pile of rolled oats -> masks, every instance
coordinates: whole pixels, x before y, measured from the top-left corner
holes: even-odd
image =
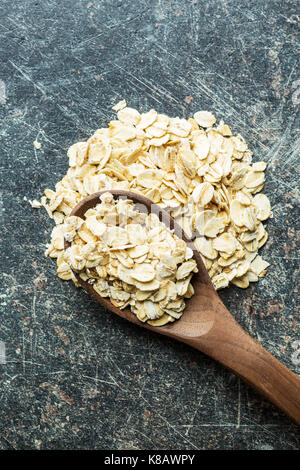
[[[75,216],[67,217],[62,227],[64,238],[72,244],[65,252],[64,260],[58,269],[67,271],[71,270],[78,273],[83,280],[89,282],[100,296],[109,298],[112,304],[121,309],[129,306],[138,319],[154,326],[161,326],[181,317],[185,306],[184,298],[190,298],[194,292],[191,282],[192,274],[198,271],[196,262],[193,258],[193,251],[158,219],[158,215],[142,213],[135,209],[132,201],[128,199],[115,201],[111,193],[104,193],[100,198],[99,204],[85,213],[85,220]]]
[[[231,284],[244,288],[264,275],[269,264],[258,255],[258,249],[264,245],[268,236],[263,223],[271,214],[270,202],[264,194],[258,194],[264,186],[266,162],[251,163],[252,154],[241,135],[233,136],[229,126],[221,121],[217,126],[215,117],[209,111],[198,111],[189,119],[171,118],[154,110],[140,114],[137,110],[129,108],[123,100],[114,107],[118,120],[111,121],[108,128],[99,129],[86,142],[79,142],[71,146],[68,152],[69,170],[53,191],[47,189],[41,201],[56,224],[46,254],[57,259],[59,278],[75,280],[72,272],[64,259],[63,242],[63,222],[77,203],[86,196],[102,190],[117,189],[127,190],[142,194],[169,212],[183,228],[186,234],[193,239],[216,289],[223,288]]]

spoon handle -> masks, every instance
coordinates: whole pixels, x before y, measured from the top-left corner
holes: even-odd
[[[216,312],[217,317],[213,327],[207,334],[194,338],[185,338],[183,341],[210,356],[234,372],[255,389],[288,415],[300,426],[300,378],[281,363],[245,332],[218,298],[220,304]]]

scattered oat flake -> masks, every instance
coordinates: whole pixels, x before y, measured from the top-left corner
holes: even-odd
[[[122,100],[117,103],[117,104],[112,107],[113,110],[117,112],[121,110],[126,107],[126,101],[124,100]]]
[[[39,201],[35,199],[33,200],[28,200],[28,201],[30,204],[32,208],[34,208],[38,209],[42,207],[41,201],[40,203]]]

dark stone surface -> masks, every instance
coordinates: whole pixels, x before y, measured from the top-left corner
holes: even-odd
[[[69,145],[88,136],[115,116],[110,107],[124,97],[131,106],[144,110],[154,107],[173,116],[188,116],[198,109],[211,109],[246,138],[256,160],[266,160],[268,164],[265,192],[273,202],[274,218],[268,222],[269,240],[262,253],[272,266],[263,280],[244,291],[232,287],[221,293],[222,299],[245,329],[289,368],[299,373],[300,356],[292,346],[299,338],[299,314],[297,310],[297,165],[298,149],[296,120],[299,107],[300,72],[297,68],[297,30],[296,1],[224,0],[200,1],[178,0],[93,1],[71,0],[20,1],[2,0],[0,6],[0,74],[1,204],[1,341],[6,345],[6,364],[0,364],[0,448],[7,449],[299,449],[300,431],[290,420],[218,364],[196,351],[128,324],[98,306],[81,291],[55,277],[55,263],[42,255],[52,227],[46,212],[33,209],[22,197],[38,198],[46,187],[51,187],[65,174],[67,167],[66,151]],[[34,150],[33,141],[37,138],[42,144],[41,150]]]

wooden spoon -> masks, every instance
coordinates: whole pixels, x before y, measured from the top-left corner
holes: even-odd
[[[194,296],[186,302],[186,307],[181,318],[172,323],[159,327],[154,327],[142,322],[127,308],[122,310],[114,306],[109,300],[98,295],[91,285],[81,279],[78,274],[74,273],[78,281],[87,292],[104,307],[131,322],[160,334],[165,335],[187,344],[215,359],[239,376],[246,382],[272,402],[293,419],[296,423],[300,425],[300,378],[277,360],[243,330],[223,304],[213,286],[207,271],[196,249],[189,239],[182,233],[182,229],[172,218],[169,214],[146,198],[138,194],[120,190],[111,190],[110,193],[116,198],[129,198],[137,204],[141,204],[148,213],[156,213],[159,217],[169,228],[174,229],[175,234],[186,241],[193,250],[199,272],[193,275],[192,282],[195,292]],[[91,195],[82,200],[73,210],[70,215],[74,215],[84,219],[86,211],[99,203],[99,196],[107,191],[102,191]],[[65,249],[71,245],[65,239]]]

